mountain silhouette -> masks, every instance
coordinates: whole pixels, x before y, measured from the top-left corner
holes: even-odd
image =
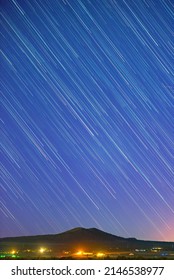
[[[4,249],[6,248],[13,247],[20,249],[31,248],[35,248],[39,246],[45,246],[57,251],[68,250],[75,250],[81,248],[88,250],[100,250],[133,249],[141,249],[139,248],[149,249],[155,247],[161,247],[166,250],[173,250],[174,246],[174,242],[149,241],[139,240],[135,238],[125,238],[108,233],[100,230],[96,228],[91,228],[87,229],[85,228],[79,227],[57,234],[43,235],[14,237],[2,238],[0,240],[0,247]]]

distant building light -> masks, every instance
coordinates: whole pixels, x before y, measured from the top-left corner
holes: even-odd
[[[94,253],[90,252],[79,251],[75,253],[75,255],[80,256],[85,256],[94,255],[92,254]]]
[[[100,252],[99,253],[98,252],[96,256],[99,257],[99,258],[104,256],[105,254]]]
[[[136,252],[145,252],[147,250],[143,249],[135,249]]]
[[[78,255],[82,255],[83,253],[83,251],[79,251],[75,254]]]
[[[12,249],[11,254],[15,254],[16,252],[17,251],[13,250]]]
[[[39,250],[40,253],[44,253],[46,250],[46,248],[42,248],[42,246]]]
[[[91,252],[83,252],[83,255],[88,255],[86,256],[93,255],[93,253]]]

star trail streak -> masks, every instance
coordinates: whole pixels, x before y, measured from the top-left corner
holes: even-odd
[[[56,233],[78,226],[93,227],[125,237],[132,237],[157,240],[174,241],[174,55],[174,6],[172,0],[71,0],[4,0],[0,2],[1,16],[1,117],[1,144],[0,237]]]

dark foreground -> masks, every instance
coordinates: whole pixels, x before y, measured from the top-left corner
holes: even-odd
[[[59,234],[51,235],[29,236],[2,238],[0,240],[0,259],[22,259],[35,259],[33,260],[44,259],[48,260],[53,259],[67,259],[72,260],[83,259],[96,260],[94,259],[117,260],[115,259],[122,260],[133,259],[137,260],[174,259],[174,242],[147,241],[139,240],[135,238],[125,238],[113,235],[94,228],[89,229],[81,228],[76,228]]]

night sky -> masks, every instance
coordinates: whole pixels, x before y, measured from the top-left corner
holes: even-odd
[[[124,237],[135,237],[139,239],[174,241],[174,67],[174,34],[173,30],[174,6],[172,0],[66,0],[0,0],[1,12],[1,102],[1,149],[0,230],[0,237],[58,233],[75,227],[96,228]]]

